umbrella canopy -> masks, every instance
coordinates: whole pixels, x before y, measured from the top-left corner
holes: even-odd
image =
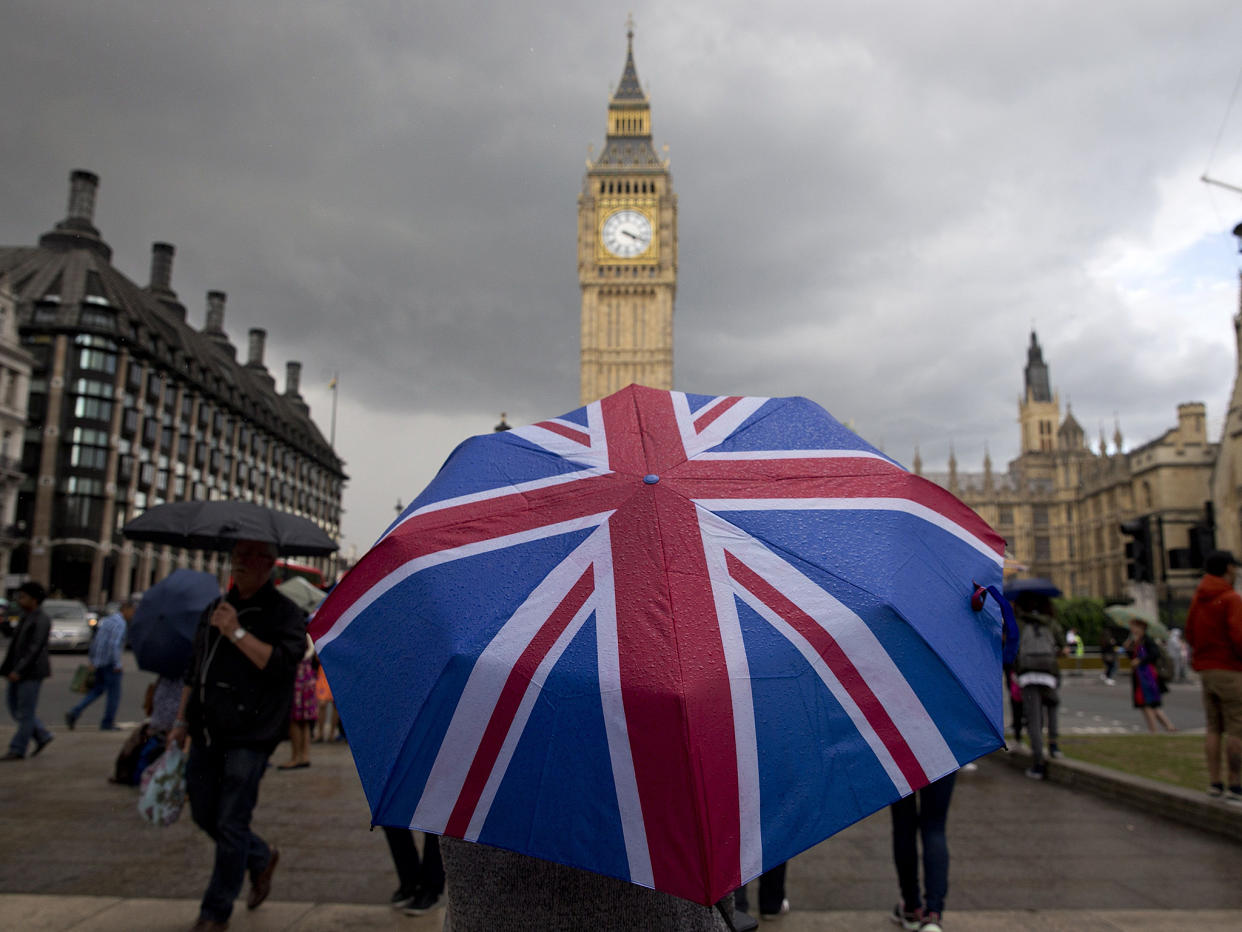
[[[278,591],[292,601],[308,615],[318,607],[327,594],[302,577],[295,576],[277,584]]]
[[[208,573],[184,569],[178,569],[146,591],[129,625],[130,644],[139,668],[173,678],[182,677],[191,660],[193,638],[201,613],[212,601],[220,596],[220,587],[216,577]]]
[[[467,441],[323,603],[309,627],[333,687],[375,822],[448,834],[624,879],[706,904],[853,822],[1002,744],[1000,615],[995,607],[972,611],[974,584],[1000,586],[1003,540],[945,490],[906,471],[807,400],[701,396],[631,387],[560,418]]]
[[[246,501],[186,501],[161,504],[149,509],[122,528],[123,535],[132,540],[203,550],[228,551],[240,540],[255,540],[275,544],[281,555],[327,556],[335,552],[339,546],[322,529],[308,519]]]
[[[1054,598],[1062,594],[1061,590],[1049,580],[1042,578],[1029,578],[1025,579],[1012,580],[1004,586],[1004,596],[1012,601],[1022,594],[1042,595]]]
[[[1159,640],[1167,639],[1169,632],[1167,626],[1152,613],[1146,610],[1130,605],[1110,605],[1105,608],[1105,612],[1116,625],[1127,628],[1132,618],[1146,622],[1148,635]]]

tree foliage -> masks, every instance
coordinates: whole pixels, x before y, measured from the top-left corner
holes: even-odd
[[[1082,596],[1055,598],[1054,603],[1060,624],[1065,631],[1073,627],[1083,639],[1085,645],[1092,646],[1098,644],[1102,632],[1109,619],[1104,610],[1106,602],[1102,599]]]

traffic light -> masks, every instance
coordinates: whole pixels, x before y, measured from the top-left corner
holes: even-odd
[[[1207,501],[1204,506],[1204,518],[1189,528],[1190,567],[1197,569],[1202,569],[1207,554],[1215,549],[1215,528],[1213,502]]]
[[[1121,532],[1131,538],[1125,545],[1127,579],[1138,582],[1154,582],[1154,575],[1152,561],[1152,542],[1149,522],[1145,517],[1122,522],[1120,526]]]

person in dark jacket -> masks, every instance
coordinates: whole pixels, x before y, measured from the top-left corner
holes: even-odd
[[[186,773],[187,793],[194,822],[216,842],[214,869],[201,903],[196,932],[225,929],[247,872],[252,880],[246,906],[255,910],[267,897],[280,852],[250,830],[260,782],[272,752],[287,732],[295,671],[305,645],[306,626],[303,612],[272,585],[271,576],[277,554],[275,546],[257,541],[240,541],[232,551],[233,588],[205,611],[195,636],[193,658],[187,673],[177,720],[169,734],[169,744],[184,747],[187,736],[193,738]]]
[[[36,711],[41,684],[51,673],[48,645],[52,623],[41,607],[46,595],[44,587],[36,582],[26,582],[18,590],[17,601],[24,614],[14,633],[4,660],[0,667],[0,674],[7,678],[7,699],[9,711],[18,726],[10,742],[8,751],[0,760],[13,761],[24,759],[31,739],[35,740],[33,755],[37,755],[53,740],[53,736],[37,717]]]

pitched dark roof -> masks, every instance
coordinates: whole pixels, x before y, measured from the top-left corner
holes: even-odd
[[[25,331],[101,334],[128,348],[133,358],[151,362],[204,395],[302,453],[344,480],[343,462],[320,433],[302,399],[279,394],[266,369],[238,364],[232,345],[194,329],[178,315],[175,293],[156,294],[135,284],[110,263],[111,250],[94,229],[70,229],[84,221],[70,219],[43,236],[38,247],[0,247],[0,271],[8,273],[17,307],[19,326]]]
[[[633,57],[633,34],[632,30],[628,33],[627,56],[621,79],[611,99],[615,102],[646,102],[647,98],[642,88],[637,75]]]

